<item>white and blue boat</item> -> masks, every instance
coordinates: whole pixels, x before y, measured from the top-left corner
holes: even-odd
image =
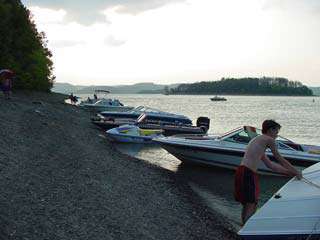
[[[130,106],[126,106],[117,99],[113,99],[104,97],[98,97],[98,94],[105,94],[103,95],[110,93],[109,91],[105,90],[95,90],[94,93],[95,98],[91,99],[88,96],[88,100],[84,100],[79,103],[79,106],[83,108],[92,112],[96,113],[104,111],[107,112],[117,112],[115,113],[121,112],[125,112],[129,111],[133,109],[134,108]]]
[[[115,128],[113,128],[107,131],[106,132],[107,137],[112,141],[126,143],[154,143],[151,141],[155,138],[159,137],[163,137],[162,132],[164,131],[157,129],[142,129],[135,125],[122,125],[122,126]]]
[[[285,185],[260,209],[250,218],[239,232],[239,234],[243,240],[303,240],[320,239],[320,162],[303,171],[303,180],[292,179]]]
[[[236,169],[240,164],[244,155],[248,143],[255,137],[261,134],[260,130],[250,126],[243,126],[226,133],[220,136],[209,136],[179,135],[160,138],[155,139],[156,142],[160,144],[161,147],[183,162],[197,164],[208,165],[232,169]],[[288,160],[293,165],[298,169],[302,170],[316,163],[320,162],[320,146],[316,146],[296,143],[288,139],[279,136],[276,141],[280,154]],[[268,168],[262,161],[258,166],[258,171],[263,174],[269,174],[276,175],[277,173]],[[266,149],[266,153],[272,161],[276,161],[270,149]]]

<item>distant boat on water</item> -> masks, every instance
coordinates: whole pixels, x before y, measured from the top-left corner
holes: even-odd
[[[227,101],[227,99],[223,97],[216,96],[209,99],[212,101]]]

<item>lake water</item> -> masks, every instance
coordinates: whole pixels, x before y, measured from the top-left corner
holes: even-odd
[[[320,98],[312,97],[291,97],[249,96],[226,96],[227,101],[223,102],[214,102],[210,101],[210,96],[199,96],[191,95],[185,96],[145,95],[119,95],[115,96],[110,93],[109,97],[116,97],[126,105],[134,106],[143,105],[169,112],[182,114],[188,116],[195,122],[199,116],[208,116],[211,120],[209,134],[220,134],[244,125],[248,125],[260,127],[263,120],[268,119],[274,119],[282,125],[280,135],[300,143],[320,145]],[[241,207],[233,199],[233,189],[234,171],[211,167],[195,166],[188,166],[181,164],[181,162],[161,148],[155,147],[148,147],[131,144],[116,144],[118,150],[169,170],[180,176],[187,181],[190,186],[206,203],[211,208],[219,212],[237,227],[239,227],[240,221],[240,213]],[[280,177],[260,176],[261,192],[261,197],[260,206],[270,198],[289,179]]]

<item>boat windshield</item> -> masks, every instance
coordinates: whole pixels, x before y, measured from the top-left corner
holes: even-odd
[[[111,106],[123,106],[123,104],[117,99],[108,99],[102,98],[104,99],[101,99],[95,102],[94,105],[99,106],[106,106],[104,105]]]
[[[248,144],[253,138],[262,134],[262,130],[251,127],[241,127],[236,129],[235,129],[219,137],[219,139],[224,141],[243,144]],[[286,138],[279,136],[278,136],[276,140],[277,145],[279,149],[295,150],[302,151],[303,151],[302,147],[298,144],[297,144]]]
[[[245,143],[245,144],[249,143],[252,138],[249,136],[248,132],[246,132],[243,128],[239,128],[232,132],[230,132],[222,137],[221,136],[221,140],[230,142],[239,143]]]
[[[137,106],[139,107],[135,107],[131,112],[137,112],[141,113],[139,112],[154,113],[166,113],[159,110],[143,106]]]
[[[97,101],[93,104],[96,105],[112,105],[112,100],[110,99],[101,99]]]

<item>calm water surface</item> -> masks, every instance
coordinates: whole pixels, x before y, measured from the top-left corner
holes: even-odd
[[[191,118],[195,122],[198,116],[208,116],[211,120],[209,134],[220,134],[243,125],[249,125],[259,127],[264,119],[274,119],[282,125],[280,135],[300,143],[320,145],[320,98],[304,97],[266,97],[244,96],[227,96],[227,102],[212,102],[209,98],[213,96],[190,96],[140,95],[118,95],[116,96],[111,94],[110,97],[116,97],[126,105],[136,106],[141,105],[147,106],[170,112],[182,114]],[[161,148],[149,146],[141,146],[133,144],[116,144],[118,150],[172,171],[185,179],[193,190],[200,195],[209,207],[221,213],[227,218],[237,227],[239,227],[240,219],[240,205],[233,201],[233,189],[234,171],[212,167],[194,166],[185,165]],[[270,198],[289,179],[280,177],[260,176],[261,192],[261,197],[260,206]]]

